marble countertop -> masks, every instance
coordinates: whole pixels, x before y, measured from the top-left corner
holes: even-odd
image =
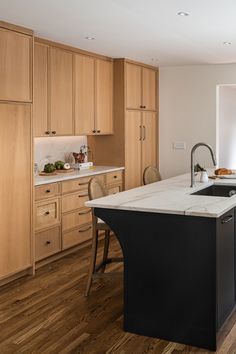
[[[236,179],[224,179],[210,180],[209,182],[205,183],[196,182],[196,187],[192,188],[190,186],[190,173],[171,178],[158,182],[126,191],[120,193],[95,200],[86,202],[85,205],[91,207],[138,211],[160,213],[198,216],[218,218],[219,217],[232,208],[236,206],[236,195],[229,197],[220,197],[210,196],[190,195],[192,193],[205,188],[213,184],[230,185],[236,185]],[[198,176],[195,181],[199,180]],[[211,170],[209,174],[213,174]]]
[[[99,174],[117,171],[122,170],[124,170],[124,167],[106,166],[93,166],[93,168],[81,170],[76,170],[72,172],[58,174],[54,176],[35,176],[34,181],[34,185],[36,186],[43,185],[48,183],[52,183],[59,182],[67,180],[80,178],[84,177],[93,176]]]

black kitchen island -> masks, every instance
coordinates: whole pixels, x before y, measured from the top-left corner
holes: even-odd
[[[104,220],[114,231],[120,243],[124,257],[124,330],[130,332],[213,350],[217,349],[217,336],[220,329],[234,309],[235,303],[235,225],[234,207],[228,210],[217,217],[193,215],[137,210],[128,210],[130,206],[127,202],[117,208],[105,207],[112,196],[91,202],[95,208],[95,215]],[[236,204],[236,197],[231,197],[231,204]],[[226,208],[225,198],[222,198],[222,206]],[[219,198],[209,201],[214,203],[219,202]],[[116,198],[116,202],[122,200],[122,195]],[[125,199],[129,191],[122,193]],[[150,199],[156,198],[150,192]],[[147,202],[147,188],[145,192],[145,198]],[[210,214],[210,208],[204,212]],[[197,214],[196,207],[193,213]],[[141,198],[136,198],[140,203]]]

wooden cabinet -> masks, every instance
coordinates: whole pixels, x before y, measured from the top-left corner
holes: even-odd
[[[31,252],[32,218],[32,152],[31,129],[31,108],[30,104],[0,103],[0,140],[1,162],[3,167],[0,176],[0,240],[1,244],[0,253],[0,278],[4,278],[29,267],[32,265]]]
[[[95,127],[96,133],[101,134],[109,134],[113,133],[113,66],[112,62],[99,59],[97,59],[96,62],[96,112]]]
[[[156,164],[156,133],[157,135],[156,126],[156,112],[127,111],[126,115],[125,126],[125,143],[126,141],[125,152],[126,167],[125,174],[125,189],[134,188],[142,184],[142,180],[143,172],[146,167],[150,165],[155,166]]]
[[[48,116],[48,50],[49,52],[48,46],[40,43],[34,43],[34,81],[33,88],[34,86],[33,93],[33,108],[34,130],[34,136],[39,137],[44,136],[48,136],[50,133],[50,128]]]
[[[73,87],[73,54],[64,50],[53,47],[50,47],[50,68],[49,73],[50,101],[49,111],[50,113],[50,130],[53,135],[73,135],[73,95],[72,91]]]
[[[151,110],[156,111],[156,103],[157,99],[156,94],[157,94],[156,89],[157,83],[156,70],[155,70],[134,64],[126,63],[126,109],[140,109]]]
[[[0,28],[0,100],[30,102],[32,101],[32,36],[9,30],[4,28]]]
[[[75,100],[75,135],[88,135],[92,134],[95,129],[95,59],[91,57],[80,55],[76,55],[74,60],[75,64]]]
[[[35,260],[38,261],[61,251],[61,243],[60,228],[58,225],[57,227],[51,228],[37,233],[35,239]]]
[[[60,221],[59,204],[59,200],[60,199],[57,198],[48,200],[45,201],[37,202],[35,209],[35,228],[36,230],[40,230],[58,224]]]
[[[96,136],[92,136],[88,137],[88,143],[93,153],[93,160],[95,164],[104,165],[116,165],[125,167],[125,189],[136,187],[142,184],[142,175],[145,167],[149,165],[158,166],[158,156],[157,152],[158,146],[158,118],[157,105],[158,89],[157,85],[158,79],[158,68],[151,67],[143,64],[134,63],[125,59],[114,59],[114,134],[101,139]]]
[[[59,193],[59,184],[57,183],[49,183],[51,184],[46,184],[41,186],[37,186],[35,189],[35,199],[36,201],[48,198],[57,196]]]
[[[81,55],[75,55],[75,135],[112,134],[113,132],[113,65],[111,61],[93,58]]]

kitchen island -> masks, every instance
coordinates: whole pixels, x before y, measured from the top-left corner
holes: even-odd
[[[139,334],[215,350],[217,346],[217,334],[234,308],[235,302],[235,222],[234,209],[236,205],[236,195],[228,197],[193,195],[191,194],[212,185],[213,182],[203,184],[198,182],[195,188],[190,188],[190,175],[187,174],[127,191],[111,196],[87,202],[86,205],[94,208],[95,215],[107,222],[116,234],[121,245],[124,257],[124,330]],[[216,180],[215,185],[231,185],[233,191],[236,180]]]

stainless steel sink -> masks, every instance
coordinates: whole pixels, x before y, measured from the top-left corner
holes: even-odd
[[[226,185],[212,185],[208,187],[193,193],[190,194],[193,195],[199,195],[208,196],[225,197],[230,197],[236,194],[236,185],[224,186]]]

